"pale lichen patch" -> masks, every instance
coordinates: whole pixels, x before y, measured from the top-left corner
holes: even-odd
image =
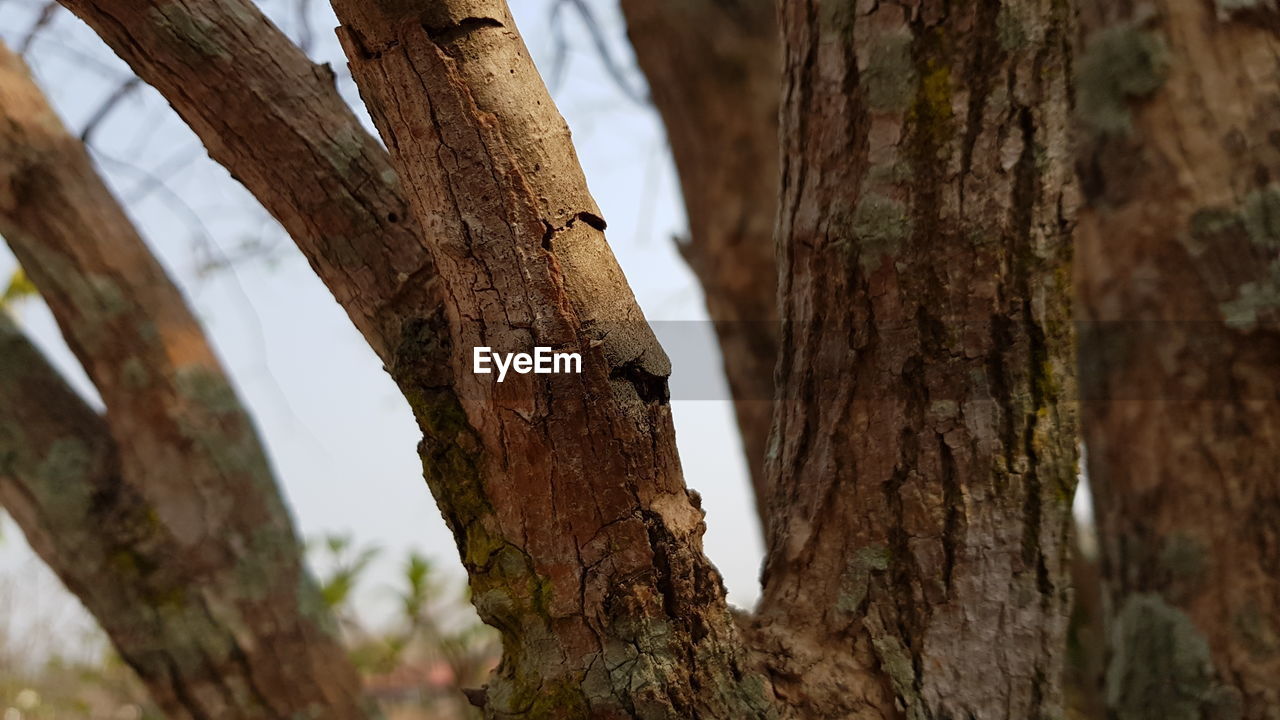
[[[883,255],[890,254],[899,243],[911,235],[912,221],[905,205],[891,198],[874,193],[868,193],[860,199],[853,213],[852,228],[856,243],[856,249],[861,264],[865,268],[877,265]]]
[[[1240,215],[1245,229],[1251,242],[1264,249],[1280,249],[1280,186],[1272,184],[1248,194],[1242,203]]]
[[[1268,11],[1275,12],[1280,10],[1280,4],[1275,0],[1214,0],[1219,21],[1227,21],[1240,14],[1251,12]]]
[[[840,610],[853,613],[859,611],[868,594],[872,573],[885,571],[889,567],[890,551],[886,547],[879,545],[871,545],[859,549],[850,560],[842,580],[841,593],[836,604]]]
[[[1078,92],[1078,112],[1085,125],[1097,136],[1124,136],[1133,132],[1130,103],[1150,96],[1163,85],[1168,69],[1168,49],[1162,35],[1126,21],[1103,29],[1090,36],[1080,60],[1077,82]]]
[[[872,46],[866,67],[862,69],[862,81],[865,88],[868,106],[874,110],[889,112],[902,112],[908,108],[915,94],[918,77],[911,55],[912,37],[908,31],[887,34],[876,39]]]
[[[1141,593],[1128,596],[1115,618],[1110,636],[1112,657],[1106,672],[1105,685],[1106,699],[1117,720],[1198,720],[1204,717],[1239,717],[1238,693],[1218,683],[1208,642],[1188,616],[1156,594]]]
[[[1023,20],[1019,17],[1020,13],[1019,6],[1015,4],[1001,4],[996,20],[996,27],[997,39],[1002,50],[1012,53],[1021,49],[1026,46],[1029,40],[1029,35]]]
[[[1271,263],[1269,275],[1260,280],[1243,283],[1235,297],[1219,306],[1225,323],[1230,327],[1239,330],[1249,330],[1257,324],[1260,315],[1280,308],[1280,261]]]

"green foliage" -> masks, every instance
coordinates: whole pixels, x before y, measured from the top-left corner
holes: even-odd
[[[353,608],[358,591],[367,580],[369,568],[382,552],[375,546],[359,546],[350,535],[329,534],[308,542],[309,553],[325,571],[319,575],[320,592],[327,606],[340,620],[353,664],[367,677],[393,677],[400,668],[420,671],[443,664],[452,676],[456,692],[450,692],[442,699],[453,708],[447,717],[474,717],[476,712],[459,690],[483,685],[499,653],[496,632],[479,622],[465,590],[457,591],[428,557],[412,551],[404,560],[394,592],[397,614],[387,629],[373,630],[362,624]],[[424,687],[421,704],[435,713],[439,710]]]
[[[12,273],[5,286],[3,291],[0,291],[0,308],[6,308],[14,306],[19,301],[38,296],[38,291],[20,266]]]
[[[312,548],[324,552],[331,568],[328,573],[320,578],[320,590],[325,606],[332,612],[340,617],[348,610],[354,589],[372,562],[382,551],[373,545],[358,549],[350,535],[331,534],[322,537],[316,542],[312,544]]]

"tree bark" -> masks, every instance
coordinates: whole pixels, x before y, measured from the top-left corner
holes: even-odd
[[[1274,519],[1280,503],[1280,377],[1280,256],[1280,37],[1274,4],[1241,2],[1102,3],[1082,2],[1082,27],[1088,32],[1078,74],[1082,177],[1089,208],[1081,219],[1077,281],[1082,316],[1081,377],[1089,471],[1100,535],[1110,643],[1105,692],[1112,718],[1273,718],[1280,701],[1275,678],[1280,672],[1280,539]]]
[[[405,185],[415,214],[427,231],[446,301],[443,313],[411,302],[399,306],[402,327],[390,371],[409,400],[424,434],[422,452],[427,479],[460,547],[480,616],[503,632],[504,658],[484,696],[488,717],[607,718],[763,717],[762,680],[747,667],[718,574],[701,553],[702,510],[684,485],[675,448],[667,392],[668,360],[649,329],[603,236],[604,222],[588,191],[568,135],[503,2],[455,0],[425,6],[389,0],[382,2],[335,2],[343,42],[355,78]],[[509,376],[503,385],[470,369],[471,348],[481,345],[508,353],[543,346],[582,353],[582,374]]]
[[[0,493],[35,548],[91,611],[167,713],[176,718],[286,718],[301,713],[324,718],[365,718],[359,683],[302,562],[300,546],[255,431],[187,306],[96,173],[81,143],[63,129],[17,57],[0,46],[0,231],[48,304],[107,407],[105,423],[75,395],[6,319],[1,330]]]
[[[783,4],[785,82],[782,121],[783,171],[779,233],[782,330],[778,401],[767,465],[776,491],[759,626],[779,696],[798,697],[807,717],[1044,718],[1059,716],[1068,583],[1069,513],[1076,480],[1072,331],[1069,312],[1071,236],[1076,201],[1067,136],[1073,10],[1061,0],[1014,3],[853,3],[811,0]]]
[[[590,378],[555,378],[557,385],[591,384],[597,396],[585,398],[578,387],[540,398],[518,382],[504,382],[496,399],[461,367],[449,329],[463,322],[457,310],[447,315],[413,216],[402,210],[381,211],[397,197],[395,176],[328,83],[248,2],[68,2],[68,6],[87,20],[143,78],[161,90],[220,160],[281,220],[400,383],[424,429],[424,469],[472,573],[475,600],[484,618],[504,631],[507,656],[485,698],[490,712],[542,717],[610,717],[637,710],[659,716],[752,717],[762,683],[740,669],[720,580],[698,550],[702,516],[680,482],[666,403],[665,359],[639,314],[595,225],[602,225],[575,167],[554,171],[573,190],[557,201],[577,201],[515,229],[522,240],[536,236],[534,259],[544,258],[528,300],[511,290],[511,303],[569,297],[554,287],[561,276],[584,282],[583,264],[614,273],[590,299],[592,312],[552,304],[534,328],[530,309],[511,308],[515,321],[557,347],[583,344]],[[464,166],[466,190],[485,190],[483,197],[459,192],[462,207],[432,205],[424,215],[433,234],[484,218],[511,191],[528,200],[515,175],[494,178],[501,187],[485,189],[475,167]],[[506,316],[494,319],[493,280],[479,282],[495,344],[522,339]],[[337,185],[339,203],[330,194],[294,192],[300,175],[330,188],[329,172],[354,181]],[[347,237],[305,220],[315,210],[341,213]],[[461,119],[454,131],[496,132],[484,115]],[[538,154],[537,128],[520,126],[522,150]],[[329,137],[354,138],[346,143],[335,167]],[[444,89],[451,102],[464,103],[467,95],[453,85]],[[522,82],[533,73],[526,54],[518,58]],[[504,295],[523,281],[502,273]],[[692,683],[715,689],[694,697]],[[560,250],[556,264],[542,243]],[[447,25],[441,43],[455,41]],[[551,483],[552,470],[569,478]],[[479,428],[467,413],[485,417]],[[270,56],[271,64],[245,61]]]
[[[778,194],[778,113],[780,78],[780,44],[774,4],[768,0],[731,3],[676,0],[622,0],[629,36],[665,127],[680,178],[691,237],[679,249],[701,284],[709,314],[714,322],[762,525],[769,518],[764,458],[772,417],[773,375],[778,346],[777,271],[773,233]]]

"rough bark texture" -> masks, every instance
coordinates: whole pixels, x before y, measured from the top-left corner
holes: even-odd
[[[459,544],[480,616],[503,632],[504,658],[484,696],[488,717],[746,718],[764,714],[762,679],[748,672],[718,574],[701,553],[702,515],[696,495],[686,491],[676,454],[667,395],[668,361],[641,314],[603,236],[604,222],[588,192],[565,126],[541,81],[504,3],[490,0],[419,3],[387,0],[379,2],[335,2],[351,67],[428,237],[446,300],[444,314],[415,303],[400,304],[401,329],[390,371],[408,398],[424,433],[422,452],[427,479]],[[536,345],[582,353],[583,374],[509,376],[503,385],[470,370],[471,347],[523,352]]]
[[[773,235],[778,193],[778,110],[781,69],[776,10],[772,0],[623,0],[622,7],[637,59],[648,80],[653,101],[662,116],[680,178],[691,236],[679,248],[700,282],[710,316],[715,325],[762,524],[767,519],[764,456],[771,423],[774,368],[778,345],[777,276]]]
[[[1280,19],[1272,2],[1160,2],[1083,2],[1082,25],[1086,32],[1078,81],[1082,181],[1089,206],[1081,221],[1078,284],[1082,319],[1081,378],[1090,478],[1094,493],[1109,614],[1110,655],[1106,675],[1106,696],[1112,718],[1275,718],[1280,702],[1280,537],[1275,520],[1280,507],[1280,323]]]
[[[1072,11],[1065,1],[879,3],[808,0],[783,4],[786,77],[782,118],[783,168],[780,232],[782,338],[777,415],[767,462],[776,490],[759,628],[779,695],[800,703],[808,717],[1047,718],[1061,714],[1061,667],[1068,600],[1068,517],[1076,479],[1069,265],[1075,196],[1067,139]]]
[[[335,89],[331,68],[315,65],[248,0],[61,0],[62,4],[87,22],[144,81],[158,89],[201,139],[213,159],[227,168],[287,230],[325,283],[384,362],[391,358],[384,339],[397,333],[397,320],[382,318],[384,307],[412,297],[427,298],[434,273],[385,151],[363,127]]]
[[[318,593],[302,565],[300,547],[254,429],[183,300],[95,172],[82,145],[61,126],[17,57],[0,47],[0,231],[47,302],[107,407],[106,424],[82,402],[6,320],[0,335],[0,493],[37,550],[95,616],[164,710],[174,718],[364,718],[358,680],[333,632]]]

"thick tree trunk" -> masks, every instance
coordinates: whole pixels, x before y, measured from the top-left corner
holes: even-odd
[[[768,518],[769,491],[765,484],[764,457],[771,423],[774,368],[778,345],[777,274],[773,233],[778,193],[778,110],[781,68],[776,11],[772,0],[750,0],[732,3],[679,0],[622,0],[631,42],[650,86],[652,98],[663,119],[680,177],[691,237],[679,248],[700,282],[719,341],[762,525]]]
[[[1280,703],[1280,539],[1275,520],[1280,503],[1280,324],[1280,37],[1274,3],[1153,1],[1139,6],[1090,0],[1082,4],[1086,36],[1079,74],[1082,177],[1089,206],[1081,221],[1078,282],[1082,319],[1081,371],[1086,443],[1100,536],[1111,645],[1105,694],[1113,718],[1273,718]]]
[[[779,694],[801,696],[809,717],[1050,718],[1061,713],[1061,667],[1068,600],[1069,513],[1076,480],[1069,265],[1075,197],[1067,139],[1072,11],[1065,1],[861,3],[810,0],[783,4],[786,76],[782,120],[783,172],[780,220],[782,337],[777,416],[768,459],[776,490],[760,624]]]
[[[302,564],[300,546],[254,429],[183,300],[95,172],[82,145],[61,126],[17,57],[0,47],[0,231],[40,291],[107,406],[106,426],[61,380],[6,319],[3,331],[3,400],[0,407],[0,490],[8,507],[36,548],[94,615],[166,712],[177,718],[365,717],[358,679],[334,635],[318,593]]]

